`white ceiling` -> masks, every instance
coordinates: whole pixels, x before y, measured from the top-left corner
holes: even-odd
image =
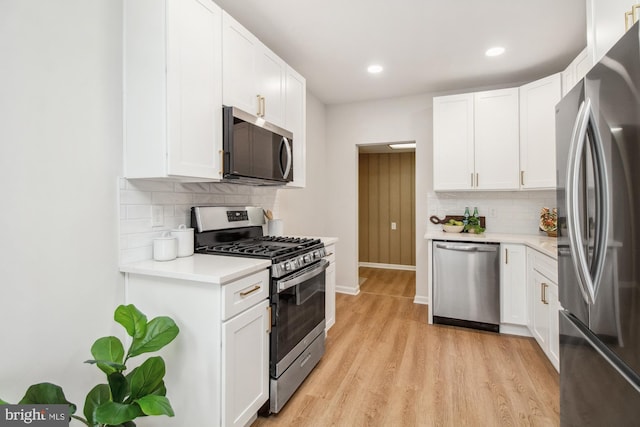
[[[424,93],[516,84],[534,80],[564,69],[586,45],[586,27],[585,0],[332,0],[312,1],[290,0],[215,0],[218,4],[306,78],[308,89],[324,103],[334,104]],[[500,57],[488,58],[484,56],[485,49],[495,45],[503,45],[507,52]],[[384,73],[369,76],[365,69],[373,62],[384,65]]]

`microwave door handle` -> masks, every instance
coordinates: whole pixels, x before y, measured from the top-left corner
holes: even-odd
[[[282,137],[280,144],[280,148],[279,150],[281,154],[283,146],[286,150],[287,156],[287,164],[283,169],[282,164],[282,160],[280,157],[280,163],[281,161],[280,167],[281,169],[282,177],[285,178],[289,175],[292,165],[292,151],[290,142],[287,137]]]
[[[592,145],[592,149],[594,165],[594,170],[596,206],[596,232],[594,238],[594,250],[592,262],[592,282],[587,284],[593,287],[592,292],[595,300],[597,296],[601,281],[606,260],[606,253],[608,245],[608,235],[610,216],[610,198],[608,174],[605,154],[598,123],[594,114],[593,108],[589,108],[588,124],[589,122],[588,132],[590,136],[589,140]]]
[[[581,222],[579,204],[580,167],[586,139],[591,106],[590,99],[581,103],[573,129],[567,167],[566,185],[567,193],[566,201],[567,223],[567,231],[570,249],[572,254],[571,259],[578,279],[577,281],[583,298],[587,304],[592,305],[595,299],[592,286],[587,284],[591,282],[591,278],[581,232]]]

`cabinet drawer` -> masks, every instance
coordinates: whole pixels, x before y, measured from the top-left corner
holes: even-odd
[[[557,261],[552,258],[548,256],[535,251],[533,259],[533,269],[539,272],[555,283],[558,281],[557,276],[558,276],[557,269]]]
[[[325,258],[331,263],[335,262],[335,245],[330,245],[325,247],[326,254]]]
[[[222,286],[222,320],[228,319],[256,304],[262,300],[267,299],[269,295],[269,270],[264,270]]]

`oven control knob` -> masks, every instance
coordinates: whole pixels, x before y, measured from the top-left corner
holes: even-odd
[[[290,271],[291,269],[291,264],[288,262],[287,262],[283,264],[285,272],[286,271]]]
[[[304,262],[308,263],[311,262],[312,258],[311,255],[307,254],[308,255],[304,255]]]

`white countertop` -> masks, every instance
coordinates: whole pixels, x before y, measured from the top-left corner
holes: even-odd
[[[467,233],[449,233],[442,231],[428,231],[423,237],[428,240],[444,240],[461,241],[480,242],[501,243],[522,244],[530,247],[557,260],[557,238],[540,235],[509,234],[503,233],[490,233],[486,232],[478,235]]]
[[[194,254],[193,256],[180,258],[170,261],[161,262],[152,260],[147,260],[119,266],[121,272],[128,273],[209,283],[222,285],[248,275],[270,267],[272,261],[263,259],[220,256],[204,254]]]

